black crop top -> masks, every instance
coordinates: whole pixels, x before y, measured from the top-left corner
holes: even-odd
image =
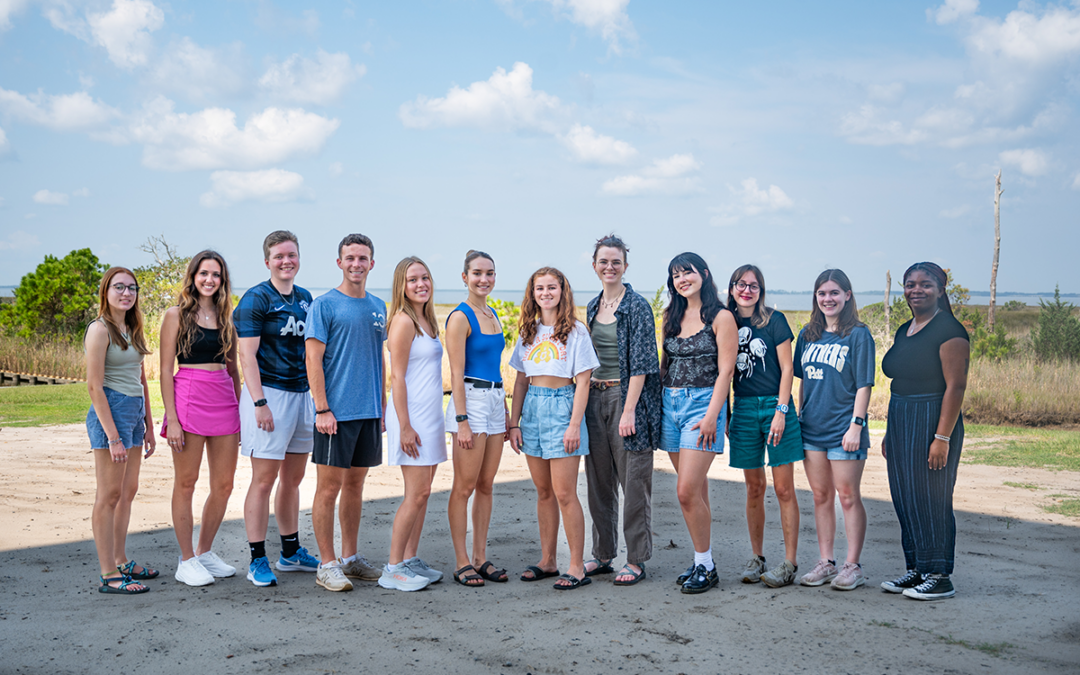
[[[940,346],[953,338],[969,339],[966,329],[954,316],[946,312],[940,312],[916,334],[909,337],[906,332],[912,321],[905,322],[896,333],[893,345],[884,356],[882,366],[884,374],[892,379],[891,393],[904,396],[945,392],[946,386],[940,355]]]
[[[195,333],[195,339],[191,345],[189,354],[185,356],[178,351],[177,356],[177,363],[190,365],[215,363],[226,364],[225,356],[221,351],[220,330],[205,328],[197,325]]]

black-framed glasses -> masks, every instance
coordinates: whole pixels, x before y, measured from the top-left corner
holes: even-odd
[[[132,285],[128,285],[121,283],[117,283],[109,286],[119,294],[122,295],[127,291],[133,295],[137,295],[139,290],[139,286],[134,284]]]
[[[736,282],[735,287],[738,291],[744,291],[748,289],[752,292],[755,293],[759,292],[761,289],[760,285],[756,283],[748,284],[740,280],[741,281]]]

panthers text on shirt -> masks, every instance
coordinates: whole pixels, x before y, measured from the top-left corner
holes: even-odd
[[[806,379],[823,380],[823,372],[821,368],[813,366],[814,363],[830,365],[839,372],[843,371],[849,349],[848,345],[835,344],[810,344],[804,349],[801,360]]]

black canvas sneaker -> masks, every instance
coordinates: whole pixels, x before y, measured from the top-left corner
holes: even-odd
[[[902,593],[907,589],[913,588],[923,583],[925,577],[914,570],[908,570],[904,575],[894,580],[882,582],[880,585],[886,592],[899,594]]]
[[[904,590],[903,595],[910,598],[921,600],[934,600],[948,598],[955,596],[956,592],[948,575],[942,575],[932,574],[927,575],[923,583],[917,586]]]

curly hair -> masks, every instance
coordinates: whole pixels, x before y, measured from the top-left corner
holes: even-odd
[[[556,319],[552,337],[565,345],[577,322],[572,290],[564,274],[554,267],[543,267],[534,272],[529,279],[519,316],[519,334],[522,344],[529,345],[535,340],[537,333],[537,325],[541,316],[541,309],[535,298],[534,284],[541,276],[551,276],[555,278],[560,287],[560,299],[556,309]]]
[[[221,284],[212,298],[216,309],[221,348],[218,354],[223,356],[229,353],[235,343],[235,329],[232,318],[233,310],[231,284],[227,266],[221,255],[214,251],[207,249],[193,256],[187,267],[178,295],[177,304],[180,313],[177,343],[177,353],[189,357],[198,329],[198,302],[199,294],[195,278],[203,262],[208,261],[216,262],[221,270]]]
[[[151,353],[145,342],[144,329],[144,318],[139,305],[139,299],[137,294],[131,308],[126,311],[124,321],[129,338],[125,340],[122,335],[123,331],[115,322],[109,310],[108,293],[114,277],[124,272],[137,281],[135,274],[127,268],[116,266],[107,270],[101,280],[99,287],[99,304],[98,317],[108,329],[110,342],[119,346],[122,350],[126,350],[130,344],[136,351],[143,355],[147,355]]]
[[[858,311],[850,280],[842,270],[836,269],[827,269],[820,274],[814,284],[811,315],[803,330],[803,337],[810,342],[817,342],[821,337],[827,325],[826,319],[817,301],[816,294],[818,290],[824,283],[831,281],[835,282],[843,292],[851,293],[851,297],[846,302],[838,318],[837,325],[837,335],[844,338],[857,326],[863,325],[859,318]]]
[[[421,264],[431,279],[431,272],[425,262],[415,255],[405,258],[398,263],[394,271],[391,295],[391,304],[388,318],[393,319],[399,312],[403,312],[413,321],[416,336],[424,336],[418,317],[412,305],[407,298],[406,293],[407,271],[414,264]],[[430,298],[425,302],[421,311],[434,333],[433,337],[438,338],[439,330],[434,311],[434,283],[432,279]]]

